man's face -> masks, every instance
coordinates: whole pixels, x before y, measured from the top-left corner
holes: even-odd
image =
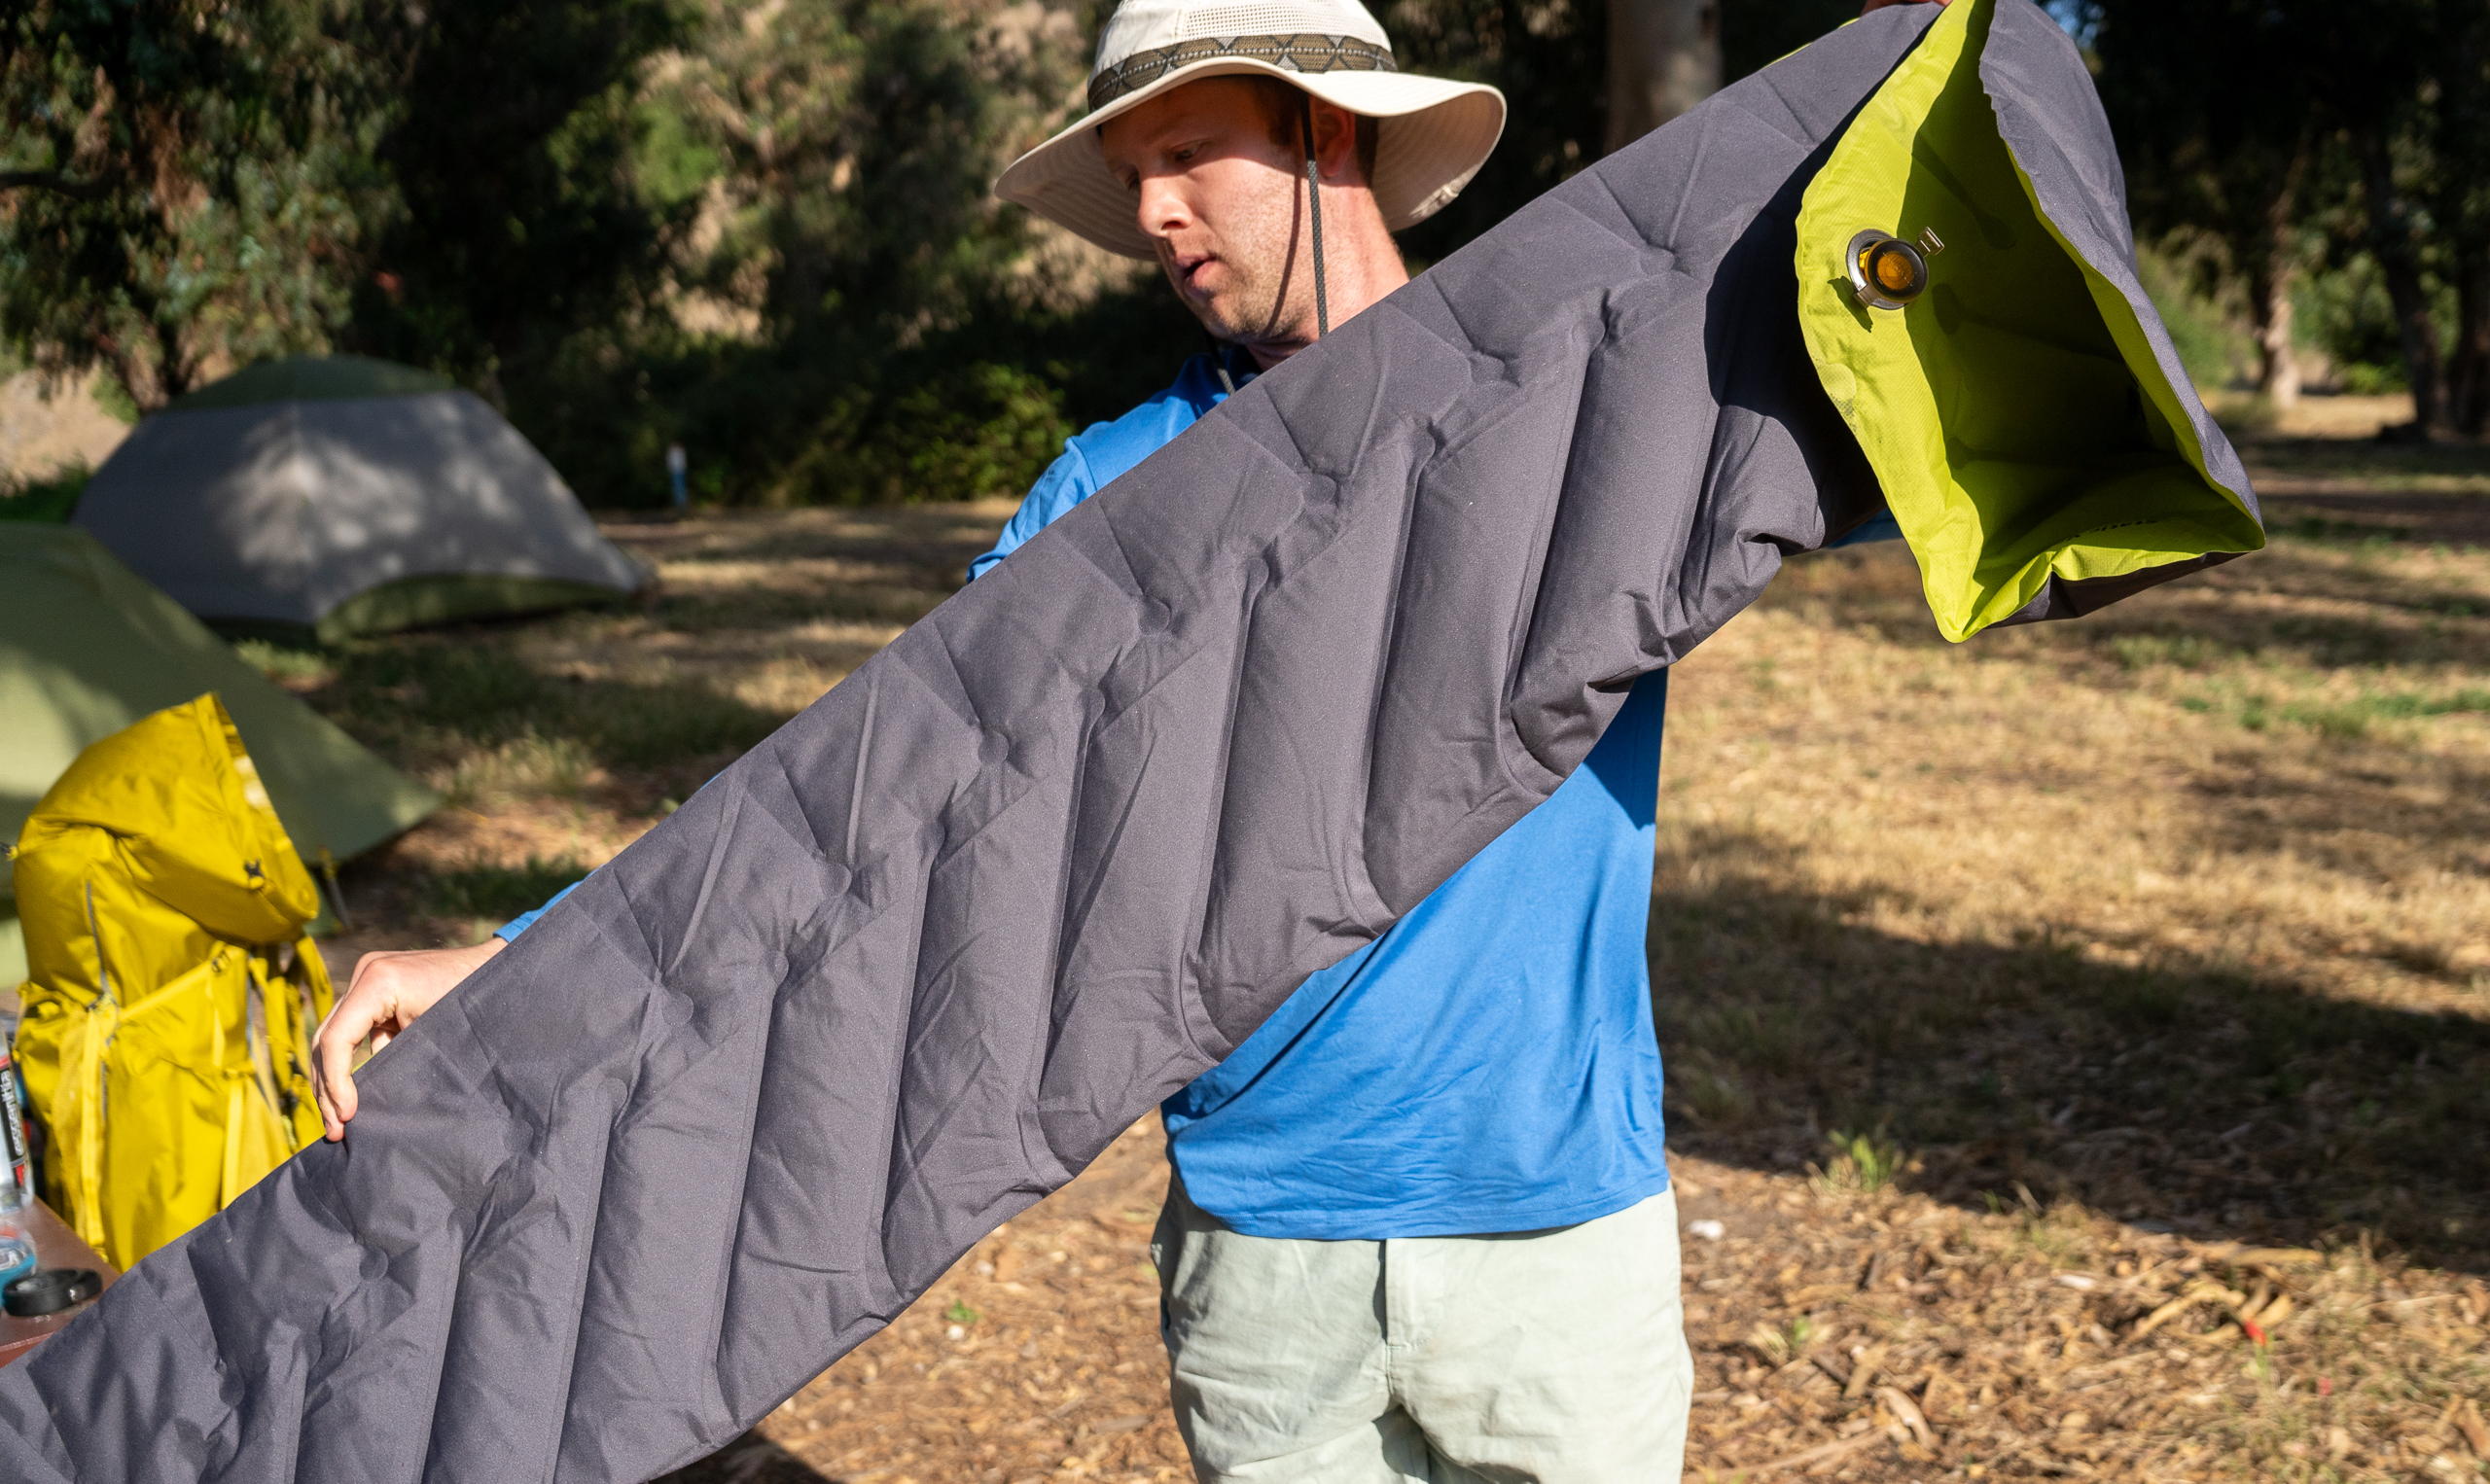
[[[1110,168],[1134,195],[1140,228],[1152,238],[1165,273],[1187,305],[1215,336],[1246,344],[1308,339],[1313,332],[1311,272],[1294,272],[1303,206],[1301,145],[1276,143],[1263,92],[1240,78],[1213,78],[1178,87],[1103,124],[1099,136]]]

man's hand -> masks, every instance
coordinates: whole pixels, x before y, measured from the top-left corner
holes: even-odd
[[[496,935],[472,947],[366,953],[358,962],[347,990],[316,1031],[313,1045],[313,1085],[328,1141],[342,1141],[345,1123],[354,1117],[359,1104],[351,1074],[354,1048],[369,1035],[376,1052],[507,944]]]

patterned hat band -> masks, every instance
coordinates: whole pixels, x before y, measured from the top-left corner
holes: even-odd
[[[1336,71],[1399,71],[1389,50],[1353,37],[1303,34],[1194,39],[1137,53],[1101,68],[1087,83],[1087,101],[1093,112],[1180,69],[1212,60],[1247,60],[1263,62],[1284,70],[1310,74]]]

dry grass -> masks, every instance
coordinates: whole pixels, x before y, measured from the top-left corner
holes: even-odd
[[[2251,446],[2280,535],[2272,550],[2084,619],[1941,644],[1898,548],[1809,558],[1678,671],[1673,687],[1652,944],[1684,1212],[1725,1232],[1688,1246],[1689,1322],[1701,1378],[1690,1461],[1694,1477],[2438,1479],[2490,1476],[2490,461],[2475,450],[2396,450],[2297,438]],[[410,637],[266,661],[349,727],[464,801],[347,880],[365,929],[332,950],[471,937],[518,900],[613,854],[713,770],[941,599],[1006,512],[1000,507],[774,514],[616,529],[662,566],[666,595],[649,610]],[[1139,1265],[1162,1177],[1155,1129],[1140,1129],[1075,1185],[985,1243],[901,1320],[686,1481],[1175,1479],[1189,1474],[1166,1416],[1154,1286]]]
[[[1925,637],[1906,556],[1890,548],[1816,559],[1681,667],[1672,706],[1653,961],[1684,1147],[1794,1168],[1828,1129],[1880,1126],[1921,1153],[1924,1184],[1968,1199],[2011,1183],[2178,1230],[2297,1243],[2377,1232],[2415,1255],[2472,1262],[2490,1251],[2490,717],[2476,710],[2381,707],[2376,698],[2479,696],[2490,674],[2490,618],[2412,616],[2409,594],[2490,606],[2490,554],[2350,548],[2286,537],[2270,554],[2135,600],[2085,623],[2014,630],[1952,650]]]
[[[1690,1476],[1708,1480],[1823,1473],[1865,1479],[2027,1477],[2352,1479],[2477,1476],[2482,1457],[2466,1426],[2483,1387],[2490,1292],[2444,1272],[2404,1268],[2357,1244],[2329,1252],[2188,1241],[2017,1193],[2000,1213],[1979,1215],[1921,1194],[1847,1194],[1705,1161],[1680,1160],[1681,1199],[1690,1219],[1721,1219],[1725,1236],[1688,1244],[1689,1329],[1699,1362]]]

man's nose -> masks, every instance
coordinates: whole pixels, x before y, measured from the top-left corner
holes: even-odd
[[[1168,236],[1192,224],[1193,219],[1188,202],[1174,178],[1165,176],[1145,176],[1140,183],[1137,215],[1138,224],[1143,232],[1154,237]]]

